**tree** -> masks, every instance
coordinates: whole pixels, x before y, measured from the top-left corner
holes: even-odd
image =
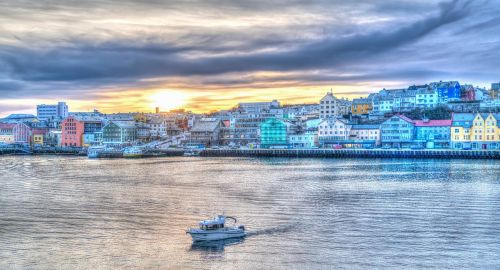
[[[436,120],[451,119],[451,115],[452,111],[446,106],[442,105],[437,107],[427,109],[417,108],[410,112],[405,113],[403,114],[411,119],[417,120],[420,120],[425,118],[431,120]]]

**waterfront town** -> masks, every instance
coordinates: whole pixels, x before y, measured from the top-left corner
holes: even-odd
[[[259,148],[274,149],[358,148],[363,149],[413,149],[500,150],[500,83],[492,83],[490,89],[483,88],[452,81],[440,81],[421,85],[414,85],[401,89],[384,89],[369,95],[351,100],[336,97],[334,92],[330,90],[314,104],[281,105],[279,101],[239,103],[232,109],[203,114],[197,114],[180,109],[163,112],[157,107],[154,113],[139,112],[131,113],[101,113],[98,109],[88,112],[72,112],[65,102],[54,104],[41,104],[36,107],[36,115],[26,114],[12,114],[0,120],[0,148],[16,146],[30,148],[55,147],[85,149],[92,146],[121,147],[146,145],[159,147],[255,149]]]

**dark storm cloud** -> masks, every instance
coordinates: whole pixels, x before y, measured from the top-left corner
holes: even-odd
[[[400,81],[405,84],[439,78],[479,80],[492,80],[492,68],[498,66],[499,58],[498,49],[500,38],[494,34],[479,38],[475,32],[493,32],[500,30],[496,16],[499,10],[493,1],[475,1],[455,0],[438,4],[427,1],[357,1],[352,3],[338,0],[301,1],[297,0],[255,1],[210,0],[206,1],[122,1],[118,4],[112,1],[21,1],[0,3],[0,94],[3,98],[17,96],[50,96],[91,94],[107,88],[129,88],[156,84],[146,79],[161,78],[163,82],[175,77],[193,78],[192,84],[209,87],[265,87],[274,83],[291,83],[304,86],[333,83],[358,83],[378,81]],[[282,73],[265,77],[252,74],[267,71]]]
[[[72,47],[53,48],[47,51],[5,46],[1,46],[0,60],[9,74],[16,79],[31,81],[65,81],[131,77],[135,78],[155,76],[218,74],[228,72],[260,71],[273,70],[283,71],[332,67],[361,60],[416,40],[438,28],[464,18],[468,13],[469,2],[452,1],[441,5],[439,13],[391,31],[381,32],[315,41],[295,49],[284,51],[275,51],[259,53],[237,54],[192,58],[186,53],[196,51],[213,51],[213,48],[199,46],[181,47],[148,44],[140,46],[133,46],[122,44],[83,45],[79,44]],[[259,42],[269,44],[281,43],[278,40],[256,40],[253,44],[258,49]],[[233,53],[230,48],[226,48],[227,53]]]

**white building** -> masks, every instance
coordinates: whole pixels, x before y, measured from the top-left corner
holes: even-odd
[[[150,130],[150,134],[152,138],[163,138],[167,136],[167,124],[165,120],[160,118],[153,118],[148,121],[147,125],[149,126]]]
[[[416,90],[402,89],[398,91],[397,91],[394,96],[394,102],[393,111],[398,112],[405,112],[410,111],[414,109],[416,104]]]
[[[341,141],[345,141],[349,139],[350,131],[352,126],[347,119],[340,118],[329,118],[321,122],[318,126],[318,136],[320,143],[331,143]]]
[[[288,140],[289,145],[293,148],[312,148],[316,146],[317,144],[317,133],[313,131],[307,131],[307,132],[300,134],[293,134],[289,135]]]
[[[356,125],[352,125],[351,130],[350,139],[363,144],[372,144],[375,146],[380,145],[380,125],[376,124],[354,124]]]
[[[41,120],[50,120],[61,119],[65,118],[69,115],[68,111],[68,107],[65,102],[58,102],[58,104],[53,105],[49,105],[43,104],[37,105],[37,118]]]
[[[392,112],[394,107],[394,98],[391,96],[386,96],[378,95],[373,98],[372,102],[373,106],[372,114],[381,114],[389,112]]]
[[[346,99],[339,99],[334,96],[332,92],[328,92],[320,101],[320,109],[319,107],[320,112],[319,114],[321,119],[324,119],[334,117],[341,117],[350,113],[351,107],[351,102]]]
[[[434,89],[426,87],[428,88],[419,88],[417,91],[416,95],[415,106],[419,108],[433,108],[437,106],[438,104],[438,95],[437,93]]]

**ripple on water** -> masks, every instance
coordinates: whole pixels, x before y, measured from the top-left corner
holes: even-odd
[[[96,160],[74,157],[40,156],[4,156],[0,160],[0,269],[9,269],[94,268],[133,268],[137,269],[180,268],[220,268],[224,269],[245,268],[443,268],[499,268],[500,237],[497,229],[500,222],[500,165],[499,161],[367,159],[315,159],[189,158],[181,157],[129,160],[118,159]],[[237,216],[250,233],[242,240],[193,245],[183,231],[190,226],[195,226],[199,220],[222,212]]]

